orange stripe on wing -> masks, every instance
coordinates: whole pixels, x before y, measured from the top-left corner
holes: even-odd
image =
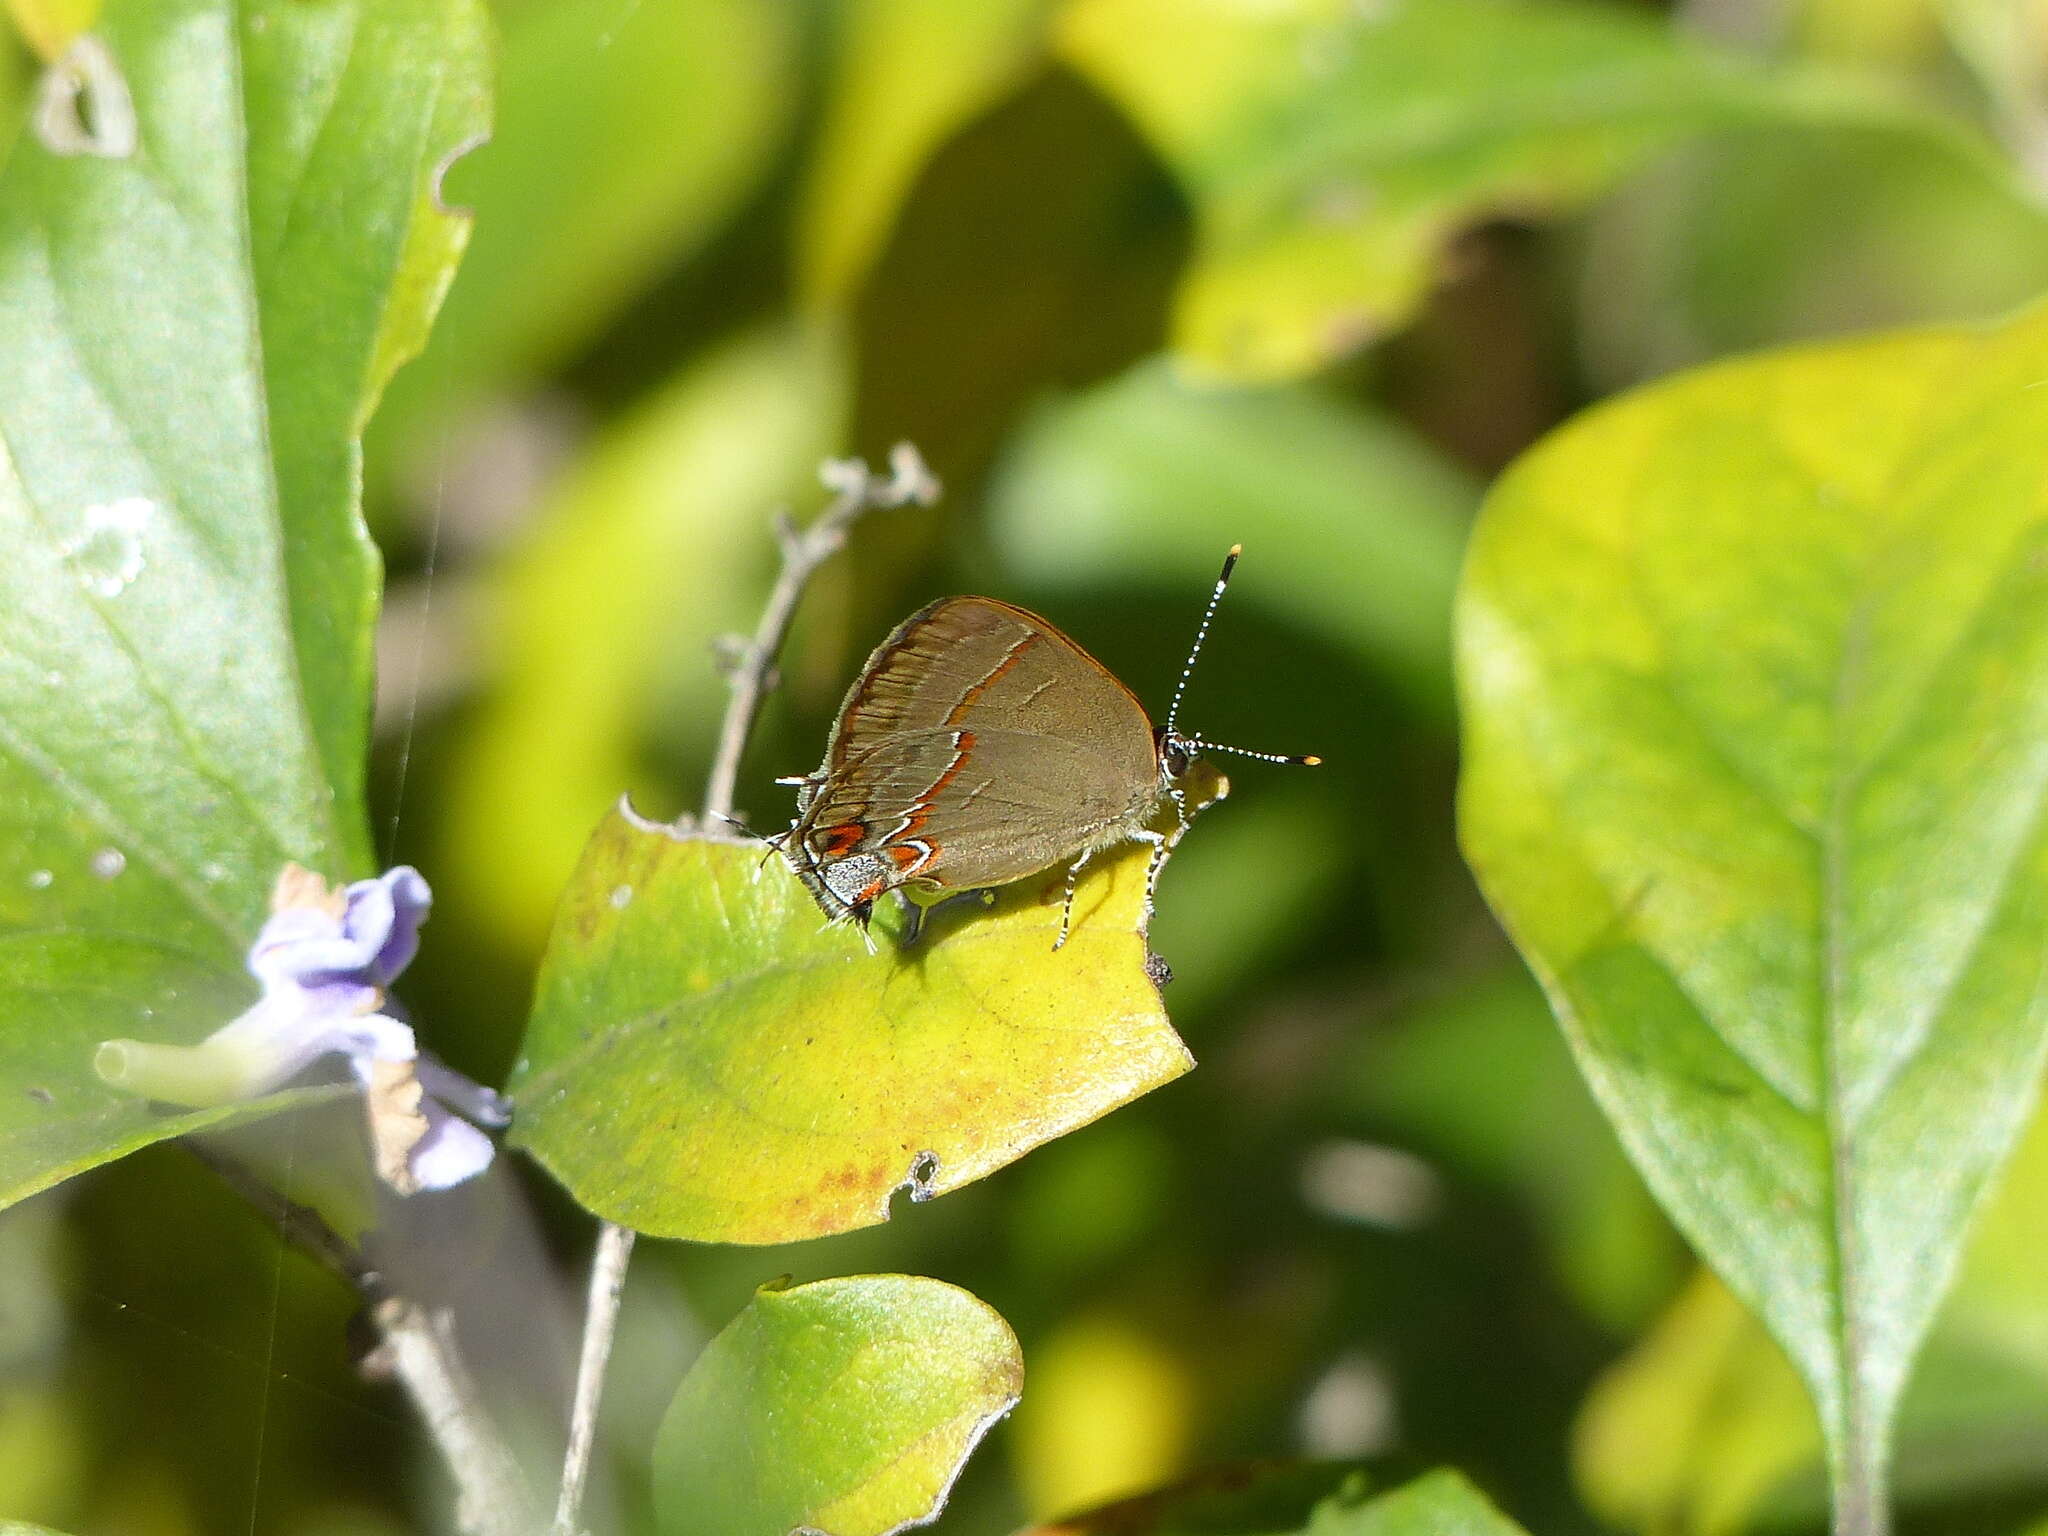
[[[913,809],[897,837],[906,841],[922,833],[932,802],[961,772],[975,748],[976,738],[972,731],[961,730],[956,733],[955,753],[953,760]],[[935,844],[935,849],[942,849],[944,844]]]
[[[1039,637],[1034,634],[1025,634],[983,680],[969,687],[943,723],[948,727],[957,726],[982,695],[1012,669]]]

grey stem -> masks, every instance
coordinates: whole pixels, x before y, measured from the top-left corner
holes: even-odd
[[[708,832],[731,819],[740,761],[763,699],[772,686],[776,662],[805,587],[816,570],[843,546],[853,523],[870,508],[933,503],[941,489],[913,445],[902,442],[891,450],[888,475],[879,477],[860,459],[831,460],[821,467],[820,479],[836,496],[823,512],[800,530],[783,514],[775,525],[783,563],[752,637],[735,648],[730,671],[730,692],[702,808],[701,824]],[[616,1326],[619,1300],[635,1235],[632,1230],[606,1221],[601,1227],[587,1295],[585,1323],[553,1536],[577,1536],[577,1522],[594,1442],[596,1420]]]
[[[553,1526],[554,1536],[575,1536],[594,1440],[598,1407],[616,1329],[616,1321],[628,1263],[636,1235],[632,1229],[607,1221],[602,1224],[593,1259],[586,1302],[586,1315],[574,1394],[569,1437]]]
[[[903,442],[890,451],[890,474],[878,477],[859,459],[827,461],[820,478],[836,497],[815,520],[799,530],[784,515],[776,525],[783,563],[752,638],[739,647],[731,668],[730,694],[706,788],[701,820],[706,827],[730,818],[740,761],[761,703],[772,684],[775,664],[803,591],[818,567],[844,545],[850,526],[870,508],[933,503],[941,490],[913,446]]]
[[[454,1477],[458,1496],[458,1524],[472,1536],[530,1536],[538,1521],[518,1465],[481,1404],[446,1318],[391,1290],[380,1273],[316,1211],[289,1199],[240,1163],[189,1138],[183,1144],[283,1235],[361,1294],[382,1340],[374,1359],[400,1382],[419,1410]]]

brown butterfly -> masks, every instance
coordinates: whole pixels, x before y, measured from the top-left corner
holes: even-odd
[[[891,890],[963,891],[999,886],[1070,860],[1066,907],[1055,949],[1067,939],[1075,879],[1094,853],[1135,839],[1162,849],[1167,839],[1149,825],[1165,799],[1182,806],[1181,781],[1196,753],[1208,747],[1287,764],[1320,761],[1224,746],[1178,732],[1174,723],[1182,693],[1239,553],[1234,546],[1223,565],[1162,728],[1154,729],[1141,703],[1116,677],[1048,620],[1014,605],[977,595],[940,599],[904,620],[873,652],[841,705],[821,768],[807,777],[781,780],[798,786],[797,819],[776,842],[826,915],[867,925],[875,901]]]

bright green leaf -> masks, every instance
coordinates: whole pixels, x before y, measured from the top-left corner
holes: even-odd
[[[28,105],[34,85],[31,74],[31,59],[25,44],[0,27],[0,171],[4,169],[19,136],[25,130]]]
[[[1822,1450],[1812,1410],[1783,1354],[1724,1287],[1702,1275],[1590,1395],[1576,1431],[1576,1470],[1590,1504],[1618,1526],[1699,1536],[1724,1536],[1759,1525],[1816,1520]],[[2048,1484],[2048,1273],[2039,1258],[2048,1248],[2048,1114],[2038,1113],[1975,1223],[1955,1286],[1934,1327],[1900,1408],[1898,1478],[1901,1500],[2005,1496],[2012,1488]]]
[[[1969,1216],[2032,1105],[2045,1039],[2039,960],[2048,930],[2048,505],[2039,451],[2048,411],[2048,310],[1996,329],[1925,332],[1739,361],[1635,393],[1557,433],[1505,476],[1481,518],[1460,598],[1458,655],[1467,734],[1461,809],[1464,846],[1490,898],[1544,984],[1584,1072],[1660,1202],[1787,1350],[1817,1403],[1848,1530],[1874,1528],[1893,1416],[1913,1357],[1951,1275]]]
[[[1263,590],[1284,592],[1289,612],[1378,663],[1428,708],[1449,715],[1449,608],[1468,517],[1478,495],[1475,487],[1413,434],[1386,420],[1305,387],[1211,390],[1188,387],[1157,361],[1044,411],[1029,423],[1002,463],[990,493],[993,532],[1006,561],[1028,578],[1048,582],[1075,572],[1112,570],[1202,591],[1224,550],[1241,539]]]
[[[486,648],[503,670],[475,711],[450,771],[452,787],[437,869],[444,896],[508,949],[529,954],[540,946],[591,827],[624,789],[655,791],[644,748],[663,720],[673,737],[713,730],[726,692],[713,664],[715,638],[751,628],[774,554],[769,515],[804,490],[838,433],[842,367],[830,348],[790,330],[752,334],[707,355],[619,423],[544,501],[528,540],[491,579],[484,599]]]
[[[133,98],[139,149],[125,158],[58,157],[25,134],[0,183],[0,659],[0,1202],[152,1141],[247,1111],[164,1117],[101,1084],[90,1069],[95,1044],[112,1035],[192,1042],[240,1011],[253,991],[241,965],[280,865],[292,859],[337,878],[363,873],[370,857],[362,787],[378,562],[357,515],[357,435],[390,368],[417,347],[467,227],[433,202],[436,165],[485,123],[486,26],[470,0],[133,0],[112,9],[101,35]]]
[[[788,1289],[764,1288],[703,1351],[678,1390],[657,1438],[653,1467],[659,1529],[690,1536],[779,1536],[800,1529],[832,1536],[879,1536],[936,1519],[964,1461],[987,1430],[1016,1403],[1023,1384],[1023,1361],[1015,1338],[999,1314],[966,1292],[932,1279],[901,1275],[870,1275],[825,1280]]]
[[[1093,862],[1077,889],[1071,938],[1056,952],[1064,870],[1005,886],[990,908],[935,915],[915,945],[902,950],[878,920],[875,955],[847,924],[829,925],[780,857],[759,847],[680,838],[619,811],[598,828],[568,889],[542,971],[526,1048],[508,1086],[519,1106],[513,1136],[596,1214],[659,1236],[763,1244],[811,1237],[886,1221],[892,1194],[909,1184],[919,1196],[953,1190],[1179,1075],[1192,1065],[1148,976],[1140,924],[1148,851],[1142,844]]]
[[[1383,6],[1309,0],[1250,6],[1219,0],[1070,0],[1059,29],[1061,51],[1131,114],[1180,177],[1198,208],[1199,250],[1178,299],[1173,345],[1189,369],[1239,380],[1302,374],[1398,325],[1430,288],[1447,237],[1485,216],[1571,210],[1682,136],[1716,125],[1818,112],[1868,116],[1892,110],[1820,89],[1789,89],[1739,61],[1684,38],[1642,11],[1584,0],[1419,0]]]
[[[1374,1493],[1364,1472],[1338,1463],[1279,1463],[1218,1470],[1151,1494],[1118,1502],[1032,1529],[1025,1536],[1295,1536],[1520,1536],[1521,1527],[1507,1518],[1460,1474],[1446,1469],[1428,1473],[1392,1491]]]
[[[690,0],[682,4],[611,0],[538,0],[509,9],[501,51],[498,118],[492,136],[451,174],[451,196],[476,211],[477,234],[425,357],[397,383],[376,435],[402,454],[430,447],[425,432],[486,390],[524,384],[589,339],[666,268],[699,251],[730,215],[776,152],[795,98],[788,85],[797,43],[792,8],[780,0]]]
[[[965,6],[956,0],[853,0],[836,8],[840,33],[830,93],[802,211],[798,261],[800,291],[815,305],[843,305],[862,280],[927,157],[948,135],[998,98],[1038,56],[1045,0],[982,0]]]

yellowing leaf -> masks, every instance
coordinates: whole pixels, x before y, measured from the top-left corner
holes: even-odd
[[[847,1230],[887,1220],[892,1193],[908,1185],[921,1197],[959,1187],[1187,1070],[1192,1061],[1165,1016],[1140,930],[1148,849],[1140,844],[1094,862],[1077,889],[1071,938],[1055,952],[1065,874],[1061,868],[1002,888],[989,907],[935,912],[915,945],[902,949],[878,922],[877,954],[848,925],[829,925],[781,857],[761,846],[678,837],[620,810],[598,828],[569,887],[545,962],[526,1048],[509,1086],[519,1105],[513,1136],[596,1214],[656,1236],[768,1244]]]

